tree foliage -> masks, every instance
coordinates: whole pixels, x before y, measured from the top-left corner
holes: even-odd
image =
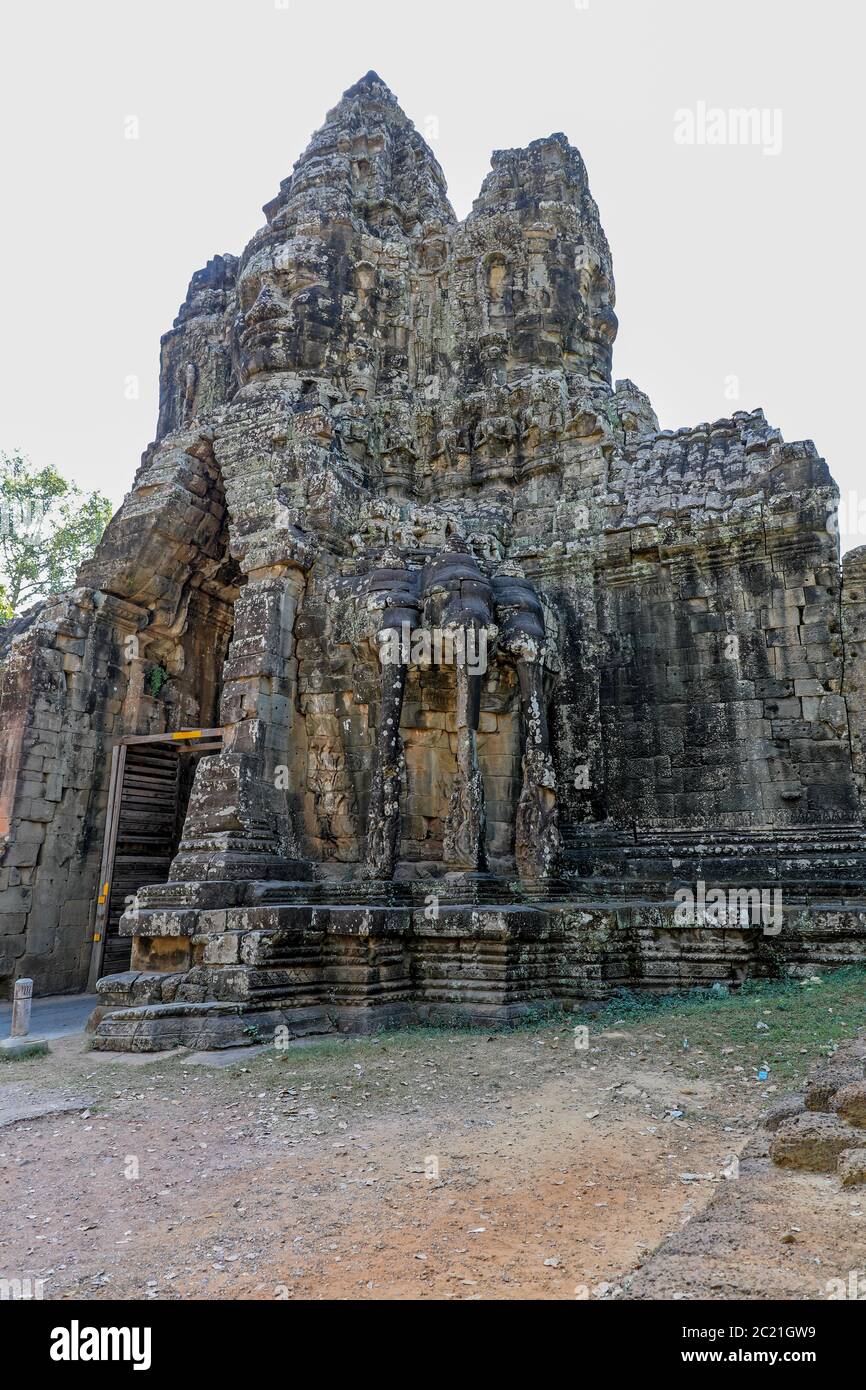
[[[86,492],[66,480],[51,464],[37,470],[23,455],[0,453],[0,622],[7,619],[40,596],[60,592],[74,585],[77,569],[92,554],[113,511],[110,501],[99,492]]]

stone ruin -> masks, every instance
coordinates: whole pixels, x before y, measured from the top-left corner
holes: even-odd
[[[455,219],[440,166],[385,84],[372,72],[345,93],[264,212],[267,220],[240,256],[218,255],[197,274],[161,346],[159,427],[126,499],[73,589],[0,628],[0,982],[30,974],[40,992],[81,989],[94,968],[111,751],[119,738],[221,728],[222,747],[197,761],[164,871],[137,887],[119,924],[131,965],[99,981],[98,1048],[214,1047],[331,1028],[368,1029],[413,1018],[495,1023],[628,987],[670,989],[845,963],[865,956],[866,547],[839,561],[836,484],[811,442],[786,443],[759,409],[677,430],[661,430],[648,398],[629,380],[610,382],[617,323],[611,255],[581,156],[561,134],[497,153],[469,216]],[[727,893],[735,909],[682,916],[676,894],[696,889]],[[755,920],[751,894],[771,888],[783,902],[779,921]]]
[[[843,1186],[853,1186],[866,1182],[866,1040],[851,1039],[842,1042],[829,1057],[812,1070],[803,1093],[786,1095],[776,1102],[765,1117],[765,1128],[771,1132],[769,1153],[774,1162],[782,1167],[837,1174]]]

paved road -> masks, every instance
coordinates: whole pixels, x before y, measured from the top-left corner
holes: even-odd
[[[30,1033],[38,1037],[54,1038],[82,1031],[89,1015],[97,1004],[97,997],[94,993],[33,998]],[[12,1008],[11,1003],[0,1003],[0,1038],[8,1036],[10,1031]]]

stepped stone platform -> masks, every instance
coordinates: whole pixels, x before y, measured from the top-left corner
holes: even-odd
[[[95,1046],[104,1049],[157,1050],[172,1046],[229,1047],[334,1030],[367,1031],[419,1021],[502,1027],[553,1008],[566,1010],[587,999],[603,1000],[617,990],[643,988],[662,992],[722,984],[734,987],[748,977],[814,973],[866,959],[866,892],[820,897],[797,883],[783,894],[778,913],[764,923],[759,903],[731,877],[727,885],[733,896],[713,921],[680,923],[675,898],[657,885],[564,879],[537,883],[481,874],[463,878],[362,883],[290,882],[213,882],[207,885],[208,906],[188,903],[188,885],[170,884],[144,892],[133,923],[133,969],[101,980]]]

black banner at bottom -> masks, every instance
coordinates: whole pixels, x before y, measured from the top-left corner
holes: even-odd
[[[762,1367],[772,1374],[795,1366],[830,1371],[847,1365],[863,1331],[863,1311],[856,1296],[829,1302],[642,1302],[494,1303],[462,1309],[443,1299],[387,1307],[381,1334],[403,1333],[391,1347],[396,1354],[416,1316],[434,1328],[437,1336],[424,1357],[424,1368],[435,1374],[438,1347],[442,1353],[439,1374],[454,1374],[453,1354],[442,1337],[444,1305],[449,1305],[447,1326],[459,1336],[461,1378],[472,1371],[472,1332],[484,1330],[477,1352],[479,1372],[488,1378],[500,1351],[507,1370],[525,1313],[536,1356],[547,1360],[547,1353],[598,1360],[617,1373],[701,1375],[708,1368]],[[100,1369],[144,1375],[210,1374],[227,1376],[244,1366],[259,1379],[286,1371],[286,1357],[313,1345],[309,1340],[309,1320],[319,1309],[326,1329],[341,1330],[319,1348],[331,1376],[342,1364],[351,1372],[376,1345],[379,1308],[370,1302],[223,1302],[207,1301],[77,1302],[59,1301],[3,1301],[0,1307],[6,1357],[17,1347],[31,1372],[59,1384],[77,1373],[90,1378]],[[536,1339],[540,1323],[557,1339],[546,1346]],[[500,1341],[495,1338],[498,1315],[507,1314]],[[303,1332],[304,1341],[286,1341],[287,1334]],[[400,1374],[416,1373],[407,1360]],[[351,1337],[355,1314],[360,1338]]]

